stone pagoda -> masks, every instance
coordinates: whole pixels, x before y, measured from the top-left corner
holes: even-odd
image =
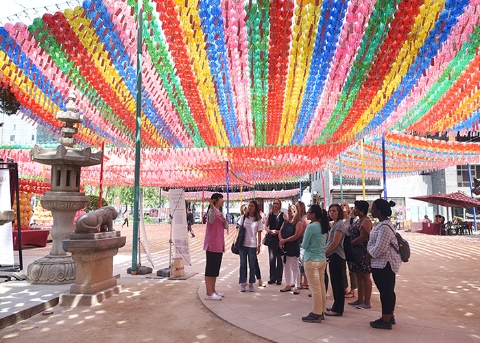
[[[36,162],[51,166],[51,185],[50,192],[46,192],[40,199],[41,205],[52,213],[53,221],[53,226],[51,230],[51,236],[53,241],[51,250],[49,254],[36,260],[28,266],[27,274],[29,282],[36,284],[69,284],[75,282],[76,272],[76,264],[71,255],[66,253],[62,247],[62,241],[68,239],[75,229],[74,220],[77,211],[86,207],[90,198],[80,191],[81,168],[101,164],[102,151],[92,152],[92,148],[74,148],[75,141],[73,137],[79,130],[73,125],[83,122],[83,116],[78,113],[75,103],[76,95],[72,90],[68,96],[68,101],[66,105],[66,111],[59,111],[55,118],[66,123],[61,130],[64,135],[60,140],[60,145],[56,148],[45,149],[37,145],[31,150],[31,159]]]

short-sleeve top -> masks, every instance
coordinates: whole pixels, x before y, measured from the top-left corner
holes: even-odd
[[[256,248],[259,243],[257,240],[258,232],[263,231],[264,226],[261,219],[256,221],[254,217],[247,217],[245,215],[243,216],[240,217],[237,223],[238,225],[242,225],[242,221],[245,228],[245,238],[243,246],[247,247]],[[243,221],[244,216],[245,216],[245,220]]]
[[[326,239],[326,235],[322,233],[321,224],[317,221],[310,223],[307,227],[305,231],[302,246],[304,250],[304,261],[311,260],[315,262],[322,261],[326,259],[325,251]]]
[[[224,225],[223,216],[221,212],[215,209],[211,209],[208,211],[215,211],[215,219],[213,223],[211,223],[207,220],[205,236],[204,243],[204,247],[203,249],[207,251],[221,253],[225,252],[224,229]]]
[[[342,234],[341,240],[340,241],[336,248],[327,255],[327,256],[331,256],[332,254],[336,254],[342,258],[343,259],[345,259],[345,253],[343,245],[344,241],[345,233],[346,229],[344,223],[340,220],[335,223],[332,227],[328,238],[326,246],[328,247],[333,242],[333,238],[336,231],[340,231]]]

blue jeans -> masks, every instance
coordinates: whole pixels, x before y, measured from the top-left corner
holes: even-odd
[[[247,273],[247,259],[248,257],[249,273],[249,283],[251,284],[255,283],[255,279],[256,259],[257,258],[256,253],[256,248],[252,248],[243,246],[239,249],[240,263],[240,269],[239,284],[246,283]]]

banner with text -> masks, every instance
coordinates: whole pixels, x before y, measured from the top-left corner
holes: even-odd
[[[14,265],[13,237],[12,236],[12,222],[10,222],[0,226],[0,265]],[[0,211],[11,210],[12,205],[10,201],[10,187],[9,170],[0,170]]]
[[[185,198],[185,194],[184,189],[171,189],[169,192],[169,197],[171,221],[172,238],[175,250],[174,254],[174,258],[182,257],[187,264],[191,265],[191,259],[190,255],[187,225],[186,215]]]

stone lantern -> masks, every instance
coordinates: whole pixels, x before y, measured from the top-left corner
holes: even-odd
[[[45,149],[37,145],[31,150],[31,159],[36,162],[51,166],[51,185],[50,192],[46,192],[40,199],[41,205],[52,213],[53,223],[51,230],[51,236],[53,241],[51,250],[49,254],[36,260],[28,266],[27,275],[29,282],[37,284],[69,284],[75,282],[76,272],[76,265],[70,254],[66,253],[62,247],[62,241],[68,239],[74,231],[74,218],[77,211],[86,207],[90,198],[80,191],[81,168],[101,164],[102,151],[92,152],[92,148],[74,148],[75,141],[73,137],[79,130],[73,125],[83,122],[83,116],[77,112],[75,104],[76,94],[72,91],[68,94],[67,111],[58,111],[56,118],[66,123],[61,130],[64,135],[60,140],[60,145],[56,148]]]

